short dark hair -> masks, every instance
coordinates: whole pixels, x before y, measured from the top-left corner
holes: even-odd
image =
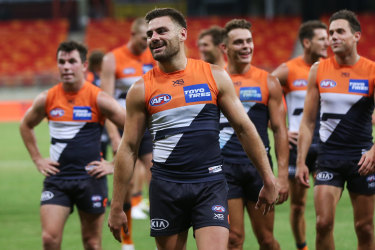
[[[202,39],[203,37],[208,35],[212,37],[213,44],[216,46],[223,42],[224,38],[224,29],[218,26],[214,25],[209,28],[202,31],[201,32],[198,39]]]
[[[226,36],[231,30],[239,28],[242,29],[248,29],[250,32],[252,25],[249,21],[248,21],[244,19],[233,19],[229,21],[225,24],[225,25],[224,29],[225,31]]]
[[[89,62],[88,68],[90,71],[94,71],[99,68],[100,69],[104,55],[104,53],[102,51],[98,50],[93,50],[90,55],[88,60]]]
[[[327,25],[321,21],[319,20],[312,20],[302,23],[299,29],[299,39],[302,45],[303,45],[303,41],[304,39],[308,39],[310,40],[314,37],[314,33],[315,29],[323,29],[327,30]]]
[[[177,10],[172,8],[157,8],[155,9],[150,11],[146,14],[145,19],[147,23],[156,18],[166,16],[170,17],[172,20],[173,21],[181,26],[181,27],[186,28],[187,28],[187,25],[186,20],[183,14]]]
[[[57,50],[56,57],[59,52],[59,51],[70,52],[76,50],[78,51],[82,62],[83,64],[86,60],[87,56],[87,50],[86,46],[78,42],[74,41],[67,41],[60,43],[60,44]]]
[[[335,20],[342,19],[347,20],[350,26],[352,33],[357,32],[361,32],[361,26],[359,21],[355,13],[349,10],[345,9],[335,12],[330,18],[329,21],[330,25],[331,23],[331,22]]]

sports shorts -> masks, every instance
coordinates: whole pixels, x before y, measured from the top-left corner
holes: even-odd
[[[318,153],[318,144],[311,144],[311,145],[307,154],[305,164],[307,165],[310,174],[315,173],[316,169]],[[288,171],[289,179],[294,179],[295,177],[296,171],[297,147],[293,147],[290,151],[289,158],[289,162]]]
[[[108,198],[107,180],[105,177],[98,179],[90,177],[90,178],[81,179],[63,180],[65,179],[51,180],[45,179],[43,190],[41,196],[41,205],[52,204],[70,207],[72,213],[74,205],[76,205],[78,209],[88,213],[95,214],[104,213]]]
[[[229,229],[228,218],[227,191],[227,184],[225,179],[215,181],[211,181],[199,183],[179,183],[162,180],[155,178],[151,178],[149,193],[150,207],[150,220],[151,230],[150,235],[154,237],[174,235],[188,230],[192,226],[194,230],[204,227],[211,226],[221,226]]]
[[[260,190],[263,186],[263,182],[261,177],[258,173],[255,167],[251,164],[239,164],[229,163],[224,161],[223,168],[228,185],[229,189],[228,194],[228,199],[243,198],[248,201],[257,202]]]
[[[347,183],[347,187],[348,191],[355,193],[367,195],[371,195],[375,194],[375,174],[364,176],[360,176],[358,172],[359,167],[358,164],[358,160],[324,160],[318,162],[318,165],[315,178],[314,185],[329,185],[344,188],[345,182]]]

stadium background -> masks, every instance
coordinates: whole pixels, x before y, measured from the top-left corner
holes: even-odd
[[[153,0],[0,0],[0,129],[1,133],[0,156],[0,249],[40,249],[39,200],[42,178],[35,168],[23,145],[18,132],[18,125],[21,117],[37,94],[58,82],[55,56],[57,46],[62,40],[73,39],[86,43],[90,50],[99,49],[105,52],[128,41],[130,24],[133,19],[156,7],[175,7],[187,15],[188,25],[188,39],[186,46],[188,56],[198,58],[196,42],[199,31],[214,24],[223,26],[230,18],[246,18],[252,22],[255,47],[253,64],[270,71],[283,62],[302,51],[296,37],[301,21],[319,18],[327,23],[329,15],[334,11],[345,8],[355,11],[358,15],[363,28],[362,35],[358,48],[360,54],[375,61],[375,0],[333,0],[329,1],[317,0],[313,1],[295,0],[195,0],[187,1]],[[338,249],[354,249],[356,244],[352,222],[352,212],[346,191],[337,212],[335,237]],[[292,249],[293,243],[288,221],[289,204],[278,206],[275,228],[275,233],[283,249]],[[75,213],[65,229],[63,249],[81,249],[78,219]],[[137,249],[153,249],[152,240],[148,235],[148,221],[135,222],[135,243],[145,245]],[[308,228],[308,242],[314,243],[314,219],[312,195],[310,190],[307,212]],[[46,123],[36,130],[43,155],[47,156],[49,140]],[[118,246],[105,227],[103,238],[104,249],[113,249]],[[250,227],[247,221],[247,240],[244,249],[256,249]],[[188,249],[195,249],[190,235]]]

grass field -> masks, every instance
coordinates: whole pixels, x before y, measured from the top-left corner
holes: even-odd
[[[23,144],[18,131],[19,123],[0,123],[1,138],[0,145],[0,249],[7,250],[32,249],[41,249],[41,230],[39,218],[39,202],[42,186],[43,176],[38,173],[29,156]],[[353,218],[351,205],[346,189],[336,211],[335,232],[336,249],[345,250],[356,249],[356,239],[353,227]],[[295,249],[294,242],[289,224],[289,200],[287,203],[276,207],[275,236],[280,243],[282,249]],[[70,217],[65,228],[62,249],[82,249],[79,222],[76,210]],[[137,250],[151,250],[155,249],[154,239],[149,236],[149,220],[134,220],[133,227],[135,245]],[[306,214],[307,226],[307,239],[310,249],[315,249],[315,218],[312,199],[312,190],[310,188]],[[49,139],[47,123],[44,122],[36,128],[36,133],[42,154],[47,157],[48,155]],[[103,249],[120,249],[120,244],[114,240],[106,225],[103,230]],[[250,224],[247,218],[246,223],[246,237],[244,249],[259,249],[251,230]],[[196,249],[195,243],[191,231],[189,234],[188,249]],[[112,189],[112,178],[109,176],[110,190]]]

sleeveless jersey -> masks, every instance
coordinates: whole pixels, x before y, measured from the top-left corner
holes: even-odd
[[[86,75],[86,81],[90,82],[95,85],[95,86],[100,87],[100,77],[97,73],[90,71],[88,71]]]
[[[97,96],[101,90],[89,82],[85,82],[81,89],[76,93],[64,92],[62,82],[48,90],[45,109],[49,123],[49,128],[51,140],[50,153],[50,158],[54,161],[60,162],[59,173],[48,178],[73,179],[88,178],[89,176],[85,170],[85,166],[92,161],[101,159],[100,139],[104,118],[100,112],[97,103]]]
[[[210,64],[199,60],[189,59],[184,70],[164,74],[157,66],[144,75],[145,91],[145,103],[148,114],[148,126],[153,138],[153,163],[152,172],[154,177],[175,182],[200,182],[208,180],[224,179],[221,168],[222,162],[219,145],[219,109],[217,105],[218,90],[211,71]]]
[[[115,74],[115,97],[121,105],[121,106],[125,107],[125,99],[127,92],[132,85],[138,80],[148,71],[152,68],[154,64],[154,60],[149,49],[146,49],[143,53],[139,55],[135,55],[128,49],[126,45],[120,47],[113,50],[112,52],[115,58],[116,65]]]
[[[267,82],[268,72],[255,67],[252,64],[250,68],[245,74],[236,74],[230,75],[234,85],[237,94],[244,107],[245,110],[255,126],[262,140],[268,154],[270,149],[269,142],[268,133],[267,131],[269,118],[268,105],[269,92]],[[230,125],[226,117],[221,113],[220,122],[220,148],[225,161],[230,163],[241,164],[246,164],[251,162],[244,150],[234,130]]]
[[[286,62],[288,70],[288,75],[286,84],[283,88],[286,100],[287,106],[288,122],[289,126],[288,127],[289,131],[298,132],[303,113],[304,103],[306,95],[307,89],[308,77],[311,65],[307,64],[303,59],[302,56],[300,56]],[[318,143],[319,139],[319,113],[317,116],[313,139],[313,143]]]
[[[320,133],[321,146],[319,155],[319,159],[325,160],[328,159],[359,159],[364,151],[368,150],[372,145],[372,127],[371,118],[374,106],[375,63],[365,58],[361,57],[354,66],[340,65],[336,62],[335,57],[319,61],[316,83],[319,89],[321,106]]]

